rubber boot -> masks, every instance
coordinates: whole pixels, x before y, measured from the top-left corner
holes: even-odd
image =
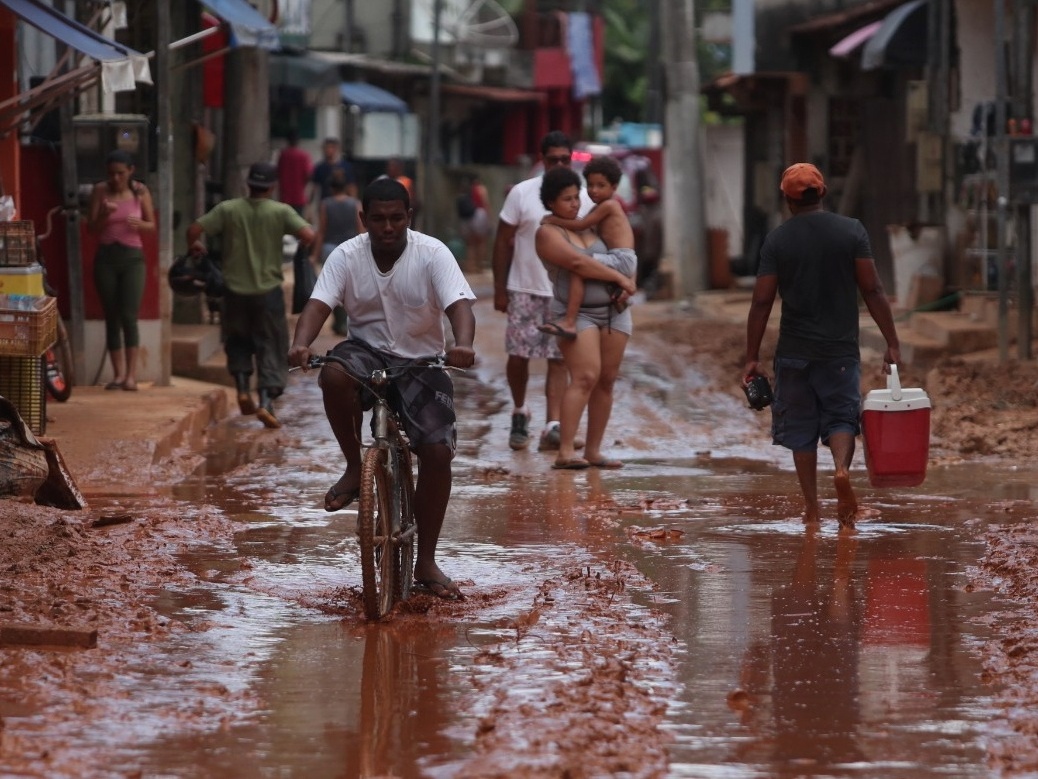
[[[257,407],[255,402],[251,395],[250,388],[250,375],[245,373],[239,373],[235,375],[237,391],[237,399],[241,415],[251,415],[257,413]]]
[[[263,388],[258,389],[259,397],[259,407],[256,412],[258,419],[262,422],[265,427],[272,429],[280,428],[281,424],[274,413],[273,406],[273,399],[269,390]]]

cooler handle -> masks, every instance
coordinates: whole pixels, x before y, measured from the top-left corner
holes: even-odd
[[[890,373],[887,378],[887,387],[891,394],[892,401],[900,401],[902,398],[902,392],[898,372],[897,364],[890,364]]]

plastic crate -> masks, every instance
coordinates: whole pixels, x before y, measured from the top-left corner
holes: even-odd
[[[36,263],[36,252],[34,223],[29,220],[17,220],[19,221],[0,222],[0,266],[28,266]]]
[[[9,356],[39,357],[55,342],[57,334],[57,300],[53,297],[42,296],[0,295],[0,355]]]
[[[46,390],[43,378],[43,362],[40,356],[26,357],[13,357],[0,355],[0,395],[13,403],[20,415],[35,435],[44,435],[46,430]]]

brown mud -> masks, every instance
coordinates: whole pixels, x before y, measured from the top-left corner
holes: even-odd
[[[143,674],[149,656],[139,648],[165,641],[180,631],[206,629],[162,617],[152,604],[163,587],[189,584],[195,577],[178,562],[177,553],[201,544],[227,548],[235,529],[230,521],[201,504],[188,510],[166,490],[196,461],[188,452],[177,452],[164,468],[127,470],[121,476],[126,496],[94,496],[88,511],[66,512],[15,501],[0,501],[0,622],[42,624],[98,630],[98,649],[0,650],[0,716],[31,717],[31,724],[0,729],[0,766],[5,774],[33,776],[91,776],[99,756],[78,751],[66,734],[99,721],[126,718],[118,676],[132,661]],[[475,657],[473,673],[479,684],[497,686],[498,702],[481,719],[473,736],[475,756],[461,768],[464,776],[508,776],[522,760],[525,776],[631,775],[660,776],[666,772],[666,738],[658,728],[667,695],[644,669],[674,652],[663,620],[645,619],[631,628],[624,589],[632,582],[644,588],[636,572],[618,563],[605,566],[574,568],[569,575],[545,580],[523,616],[513,621],[514,641],[489,647]],[[1012,522],[1012,507],[1006,507],[1007,521],[985,533],[987,551],[975,570],[971,587],[998,591],[1005,609],[991,618],[996,638],[983,648],[986,671],[1006,708],[1010,735],[990,740],[990,763],[1008,773],[1038,771],[1038,531]],[[902,385],[925,387],[934,401],[931,458],[944,464],[983,459],[1017,464],[1038,459],[1037,365],[1015,363],[1005,368],[950,359],[921,377],[906,371]],[[711,383],[695,391],[738,394],[744,332],[742,325],[680,315],[642,328],[641,336],[659,338],[663,355],[674,342],[688,343]],[[184,690],[184,707],[169,714],[178,728],[216,730],[260,707],[248,694],[201,682]],[[553,667],[580,668],[535,707],[508,700],[509,664],[522,662],[524,641],[550,650],[542,661]],[[444,620],[482,604],[478,596],[458,605],[419,599],[413,608]],[[878,371],[862,380],[871,387],[882,386]],[[578,614],[557,604],[582,604]],[[537,747],[551,741],[549,758]],[[360,621],[359,608],[343,617]],[[291,439],[290,430],[269,434]]]

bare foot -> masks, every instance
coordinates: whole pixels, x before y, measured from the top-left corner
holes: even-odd
[[[837,471],[834,478],[834,482],[837,495],[837,516],[842,525],[847,520],[852,526],[858,510],[858,506],[855,494],[851,486],[849,473],[845,471]]]

